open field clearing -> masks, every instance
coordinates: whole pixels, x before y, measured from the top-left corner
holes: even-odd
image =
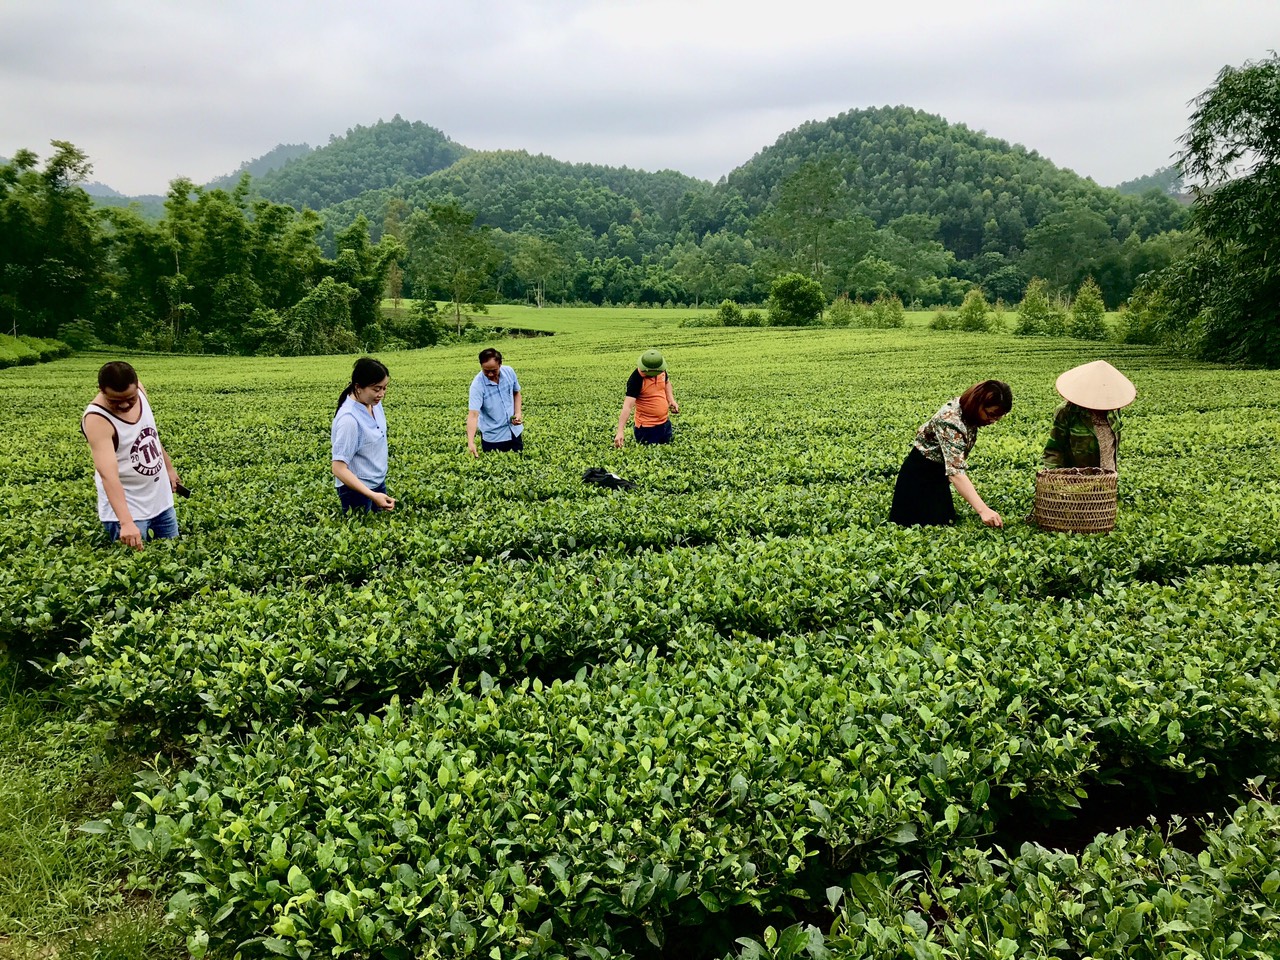
[[[113,891],[127,872],[146,878],[172,916],[171,934],[195,956],[761,957],[1270,956],[1280,950],[1280,816],[1255,778],[1275,774],[1280,725],[1280,453],[1280,373],[1205,366],[1137,347],[925,330],[680,329],[691,310],[590,311],[494,307],[490,323],[558,333],[498,344],[524,387],[525,456],[465,456],[466,393],[478,346],[386,354],[393,514],[341,518],[329,473],[329,423],[352,358],[136,357],[166,444],[193,496],[178,506],[183,539],[135,553],[102,547],[88,451],[76,425],[105,354],[0,372],[0,397],[13,415],[0,435],[0,587],[8,717],[22,717],[5,741],[42,747],[75,736],[118,772],[70,811],[92,821],[76,871]],[[1124,413],[1118,527],[1107,536],[1049,535],[1024,524],[1062,370],[1104,356],[1138,385],[1138,401]],[[993,376],[1012,384],[1014,411],[982,433],[969,463],[976,487],[1008,525],[985,529],[966,507],[955,529],[903,530],[886,523],[895,475],[919,424],[972,383]],[[681,408],[671,446],[611,448],[626,378],[645,347],[663,350]],[[66,935],[44,906],[0,907],[0,937],[59,944]],[[632,491],[601,491],[580,479],[598,465],[637,483]],[[68,901],[63,924],[122,907],[88,896]],[[1115,830],[1213,812],[1209,828]],[[0,839],[34,827],[25,809],[0,822]],[[29,724],[31,687],[60,704]],[[151,906],[132,936],[160,938]]]

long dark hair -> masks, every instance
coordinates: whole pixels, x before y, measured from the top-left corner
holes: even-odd
[[[340,395],[335,412],[340,409],[345,401],[357,387],[363,388],[379,383],[390,375],[388,369],[380,360],[369,357],[361,357],[354,364],[350,382]]]

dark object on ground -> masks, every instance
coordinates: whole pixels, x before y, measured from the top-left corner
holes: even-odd
[[[583,476],[583,482],[613,489],[633,489],[636,484],[602,468],[597,467],[586,470]]]

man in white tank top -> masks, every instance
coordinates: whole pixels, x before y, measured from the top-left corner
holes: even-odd
[[[179,476],[160,440],[153,414],[133,366],[121,360],[105,364],[98,373],[99,392],[82,416],[81,429],[89,443],[95,468],[99,516],[110,538],[140,551],[149,534],[157,538],[176,538],[179,534],[174,505],[174,493],[180,486]]]

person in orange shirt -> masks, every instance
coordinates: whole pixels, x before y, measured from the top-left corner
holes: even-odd
[[[640,356],[637,367],[631,374],[627,382],[626,393],[614,439],[614,447],[623,448],[624,434],[627,423],[634,410],[634,435],[636,442],[644,444],[666,444],[672,440],[672,426],[668,414],[679,412],[679,406],[674,397],[664,358],[658,350],[650,349]]]

